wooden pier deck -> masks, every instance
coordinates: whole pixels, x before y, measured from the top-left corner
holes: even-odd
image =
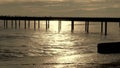
[[[30,27],[30,21],[34,21],[34,30],[36,27],[36,21],[38,21],[38,26],[39,29],[40,27],[40,22],[39,21],[44,20],[46,21],[46,30],[50,27],[49,22],[51,19],[52,21],[55,20],[59,21],[58,31],[59,30],[60,32],[61,26],[61,21],[71,21],[71,32],[74,32],[74,21],[85,21],[85,32],[88,33],[89,33],[89,23],[92,22],[100,22],[101,24],[101,32],[103,35],[103,32],[106,37],[107,33],[107,29],[108,31],[107,26],[108,26],[107,23],[110,22],[114,22],[119,23],[119,28],[120,26],[120,18],[108,17],[39,17],[25,16],[0,16],[0,20],[3,20],[4,22],[4,28],[8,28],[8,20],[11,20],[11,26],[13,29],[13,23],[14,25],[13,21],[15,21],[15,28],[18,28],[19,26],[19,29],[21,25],[20,25],[20,21],[23,20],[24,22],[24,26],[25,30],[27,27],[26,27],[27,25],[29,29]],[[28,21],[28,24],[25,22]],[[104,28],[104,33],[103,30],[103,26]],[[17,23],[18,21],[19,23],[19,24]],[[18,26],[16,25],[18,24]]]

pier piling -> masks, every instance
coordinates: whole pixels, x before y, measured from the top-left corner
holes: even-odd
[[[24,29],[26,29],[26,21],[25,19],[24,25]]]
[[[46,20],[46,32],[48,29],[48,20]]]
[[[28,27],[30,30],[30,20],[28,20]]]
[[[85,31],[88,35],[89,31],[89,21],[85,21]]]
[[[62,31],[61,30],[61,20],[59,20],[58,27],[58,32]]]
[[[13,20],[11,20],[11,28],[13,28]]]
[[[87,22],[85,20],[85,34],[87,30]]]
[[[40,21],[38,19],[38,29],[40,29]]]
[[[89,21],[87,21],[87,33],[89,33]]]
[[[34,20],[34,30],[36,30],[36,20]]]
[[[4,30],[6,27],[5,28],[6,24],[5,20],[4,19]]]
[[[15,20],[15,29],[17,29],[17,20]]]
[[[50,26],[50,21],[48,19],[48,30]]]
[[[71,31],[73,34],[74,30],[74,21],[71,21]]]
[[[101,22],[101,34],[103,34],[103,22]]]
[[[105,37],[107,34],[107,22],[105,22]]]
[[[8,27],[8,20],[5,20],[6,24],[6,30]]]
[[[19,30],[21,25],[20,23],[20,19],[19,21]]]

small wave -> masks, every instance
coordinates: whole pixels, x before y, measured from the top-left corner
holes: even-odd
[[[74,64],[76,63],[43,63],[43,65],[67,65]]]
[[[18,57],[24,57],[25,55],[25,54],[19,51],[10,50],[6,49],[0,49],[0,58],[5,58]]]
[[[27,36],[22,35],[24,36],[12,35],[4,35],[0,36],[1,39],[24,39],[29,38],[27,39],[31,38],[35,38],[37,37]]]

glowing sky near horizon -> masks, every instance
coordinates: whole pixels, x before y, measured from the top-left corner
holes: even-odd
[[[105,16],[120,17],[120,13],[119,15],[120,9],[120,0],[0,0],[0,15],[20,15],[27,16],[25,15],[30,16],[78,16],[76,17],[83,16],[95,16],[93,17]]]

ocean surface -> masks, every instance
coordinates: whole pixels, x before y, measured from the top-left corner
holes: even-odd
[[[0,21],[0,68],[120,68],[120,54],[101,54],[97,53],[97,45],[98,43],[109,42],[120,42],[120,29],[117,22],[112,22],[108,23],[108,34],[109,35],[105,36],[100,33],[101,29],[100,22],[91,22],[90,25],[90,29],[89,34],[86,34],[84,30],[84,22],[75,21],[75,28],[73,33],[71,33],[71,22],[69,21],[62,21],[62,27],[60,32],[58,32],[58,21],[50,21],[50,27],[46,32],[45,21],[40,21],[40,29],[38,29],[38,23],[37,21],[36,29],[33,28],[33,23],[31,20],[31,27],[26,29],[24,29],[24,21],[21,22],[21,28],[19,29],[20,28],[14,29],[16,28],[11,28],[10,23],[9,21],[9,24],[8,29],[4,29],[3,25],[3,21]]]

